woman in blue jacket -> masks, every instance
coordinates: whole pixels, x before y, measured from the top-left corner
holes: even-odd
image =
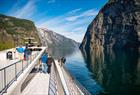
[[[48,59],[47,53],[44,53],[41,58],[42,66],[42,72],[46,73],[47,71],[47,64],[46,63]]]

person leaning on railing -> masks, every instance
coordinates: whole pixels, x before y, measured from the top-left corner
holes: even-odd
[[[61,61],[64,65],[66,61],[66,59],[67,58],[63,57],[62,56]]]
[[[38,65],[37,71],[39,72],[42,65],[41,63],[41,59],[40,57],[37,67]]]
[[[53,59],[48,53],[48,59],[46,65],[47,63],[48,68],[47,72],[50,73],[51,69],[52,61],[53,63]]]
[[[67,58],[63,57],[58,60],[58,61],[60,64],[60,66],[63,66],[64,63],[65,65],[66,59]]]

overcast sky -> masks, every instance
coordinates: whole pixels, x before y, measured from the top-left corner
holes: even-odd
[[[88,26],[94,18],[98,13],[98,12],[102,7],[108,0],[0,0],[0,13],[3,14],[20,18],[28,19],[34,21],[35,25],[38,27],[46,28],[63,35],[69,38],[71,38],[79,42],[81,42]]]

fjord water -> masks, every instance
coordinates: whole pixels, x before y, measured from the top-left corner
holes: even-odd
[[[65,65],[68,70],[73,76],[75,78],[93,95],[99,95],[97,94],[104,95],[140,95],[140,54],[138,51],[134,50],[119,51],[103,50],[96,50],[91,53],[91,55],[86,58],[85,55],[83,58],[83,55],[80,50],[73,50],[73,53],[72,50],[68,56],[65,50],[61,48],[61,50],[59,50],[59,54],[63,54],[60,56],[66,56],[67,60]],[[64,51],[63,52],[63,53],[60,52]]]

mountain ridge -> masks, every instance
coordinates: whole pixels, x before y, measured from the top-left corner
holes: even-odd
[[[77,47],[77,44],[80,44],[72,39],[66,37],[51,30],[44,28],[46,29],[42,28],[38,28],[39,33],[40,31],[40,36],[41,40],[43,38],[45,38],[45,40],[50,47],[53,46],[58,46],[59,47],[61,45],[64,47]],[[73,45],[69,46],[70,45],[65,43],[65,42],[69,42],[69,40],[72,44]]]

